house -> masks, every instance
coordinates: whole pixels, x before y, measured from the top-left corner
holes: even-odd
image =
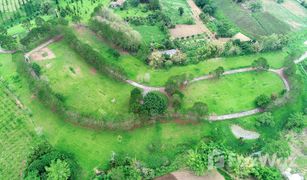
[[[109,7],[114,8],[122,7],[125,2],[125,0],[115,0],[117,1],[112,1],[109,6]]]
[[[232,39],[235,40],[241,40],[239,41],[243,42],[251,41],[251,39],[245,35],[239,32],[233,36]]]
[[[173,49],[169,50],[161,51],[160,50],[161,54],[170,56],[171,57],[177,53],[178,52],[180,52],[176,49]]]

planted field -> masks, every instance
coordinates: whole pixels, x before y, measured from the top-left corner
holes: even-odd
[[[17,104],[19,104],[13,98],[9,96],[6,88],[4,87],[2,82],[0,82],[0,150],[0,179],[20,179],[21,174],[25,167],[26,162],[28,156],[31,151],[37,140],[37,139],[33,133],[34,127],[28,115],[23,112]]]
[[[254,15],[248,11],[242,8],[231,0],[218,0],[214,1],[215,5],[219,8],[219,13],[223,14],[223,16],[227,18],[232,22],[237,25],[244,34],[255,37],[263,35],[268,35],[273,33],[288,32],[289,28],[290,27],[279,19],[275,18],[268,14],[263,12],[259,12],[258,14]],[[269,24],[274,24],[274,26]],[[275,1],[273,2],[277,4]],[[282,29],[284,30],[279,30]]]
[[[307,27],[307,10],[302,7],[297,1],[293,0],[286,0],[284,3],[280,4],[276,3],[276,1],[272,0],[263,0],[263,2],[264,10],[267,11],[274,16],[280,20],[286,23],[290,26],[295,29],[301,29],[305,27]]]
[[[252,62],[259,57],[263,57],[267,59],[270,65],[274,68],[280,68],[283,66],[285,57],[287,56],[287,53],[281,51],[268,53],[264,53],[251,55],[232,57],[213,59],[201,62],[197,64],[193,64],[184,66],[175,66],[168,69],[153,69],[147,66],[145,63],[134,57],[129,55],[123,54],[116,60],[109,51],[110,46],[106,44],[103,40],[96,37],[90,30],[85,29],[77,32],[78,36],[82,41],[87,43],[92,46],[109,60],[114,62],[118,62],[128,73],[128,78],[148,85],[155,86],[163,86],[169,77],[185,73],[191,74],[195,77],[201,76],[207,74],[215,69],[220,66],[222,66],[227,70],[232,69],[236,69],[251,66]],[[188,44],[185,46],[189,46]]]
[[[124,118],[128,113],[128,104],[131,87],[123,83],[118,82],[101,75],[94,69],[90,67],[74,52],[63,42],[59,42],[51,45],[49,48],[55,54],[56,58],[49,60],[45,60],[37,62],[42,66],[44,75],[48,80],[53,90],[61,94],[65,97],[65,104],[71,109],[94,118],[102,118],[108,121],[121,120],[125,120]]]
[[[254,103],[255,98],[260,95],[263,94],[270,96],[273,94],[279,95],[284,88],[282,80],[276,75],[269,72],[264,72],[260,73],[254,72],[250,72],[248,73],[244,73],[226,76],[224,76],[220,79],[215,79],[207,80],[196,82],[190,85],[185,91],[184,106],[187,108],[191,107],[196,102],[203,102],[208,104],[209,109],[210,113],[215,114],[226,114],[230,113],[239,112],[252,109],[256,107]]]
[[[162,11],[171,19],[174,24],[193,24],[194,22],[192,15],[192,12],[186,0],[171,0],[173,1],[167,0],[160,0],[160,3],[162,7]],[[183,13],[181,17],[178,9],[180,8],[183,8]]]

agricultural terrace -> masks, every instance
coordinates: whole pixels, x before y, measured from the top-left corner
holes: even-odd
[[[218,80],[213,79],[200,81],[190,84],[184,92],[185,95],[184,100],[184,105],[187,109],[193,106],[194,102],[200,101],[208,104],[210,113],[219,115],[222,114],[228,114],[236,112],[244,111],[256,108],[254,101],[256,97],[262,94],[265,94],[269,96],[273,94],[280,95],[284,87],[283,83],[279,76],[270,72],[256,73],[258,72],[247,72],[249,73],[244,73],[224,76]]]
[[[128,98],[132,87],[123,83],[116,82],[113,80],[97,73],[95,69],[87,65],[81,57],[79,56],[63,42],[51,44],[48,48],[55,54],[55,58],[48,60],[35,61],[42,67],[42,72],[43,78],[45,77],[55,92],[62,94],[65,98],[65,103],[70,109],[82,113],[80,114],[88,115],[95,119],[105,119],[108,121],[116,121],[121,120],[122,117],[126,117],[128,113]]]
[[[267,59],[269,64],[274,68],[278,69],[282,67],[287,54],[283,51],[272,52],[249,55],[241,56],[220,58],[216,58],[201,62],[197,64],[192,64],[184,66],[175,66],[168,69],[153,69],[149,67],[142,61],[132,56],[125,53],[121,54],[119,58],[114,57],[110,51],[111,46],[106,43],[103,39],[98,37],[92,32],[86,28],[81,28],[84,30],[80,30],[74,31],[79,35],[78,38],[84,42],[90,45],[104,56],[109,60],[116,63],[121,66],[126,70],[128,74],[128,78],[147,85],[154,86],[164,86],[169,77],[186,73],[193,75],[195,77],[201,76],[207,74],[218,67],[221,66],[225,68],[225,70],[236,69],[251,66],[252,62],[259,57],[263,57]]]
[[[269,35],[273,33],[286,33],[290,32],[290,25],[286,23],[286,19],[282,19],[279,17],[275,17],[270,8],[269,12],[264,10],[260,10],[256,12],[252,12],[248,9],[241,7],[244,6],[231,0],[217,0],[213,2],[217,7],[218,10],[216,15],[227,19],[231,22],[238,26],[239,29],[244,33],[252,37],[257,37],[262,36]],[[274,6],[279,6],[275,1],[271,1]],[[286,16],[288,17],[288,13]],[[249,2],[251,1],[246,1]],[[248,6],[250,5],[245,5]]]

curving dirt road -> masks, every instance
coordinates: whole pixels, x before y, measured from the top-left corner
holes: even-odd
[[[263,110],[259,108],[258,108],[250,110],[241,112],[239,112],[230,114],[209,116],[209,120],[212,121],[219,121],[232,119],[244,117],[254,115],[258,113],[263,112]],[[132,80],[126,80],[124,81],[132,86],[142,89],[144,93],[145,94],[152,91],[159,91],[163,93],[165,93],[165,88],[163,87],[153,87],[144,85],[136,82]],[[290,91],[290,86],[288,81],[285,75],[284,74],[284,68],[279,68],[281,69],[269,69],[269,71],[278,75],[282,80],[287,91],[287,92]],[[250,67],[246,68],[242,68],[233,70],[229,70],[224,72],[223,75],[228,75],[247,72],[254,71],[257,69]],[[29,52],[25,54],[25,57],[29,56],[30,54],[43,48],[54,42],[60,38],[61,37],[56,37],[42,44],[36,48]],[[190,81],[190,83],[210,79],[214,77],[211,75],[202,75],[204,76],[197,77]],[[294,60],[294,63],[297,64],[303,61],[307,58],[307,50],[301,57],[296,60]]]

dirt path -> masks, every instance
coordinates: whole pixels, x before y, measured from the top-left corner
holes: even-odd
[[[194,19],[196,24],[202,31],[207,33],[211,39],[215,39],[215,37],[211,31],[205,26],[200,18],[201,17],[199,17],[202,12],[202,10],[197,6],[193,0],[188,0],[187,2],[189,5],[191,9],[193,16]]]
[[[243,128],[237,125],[232,125],[231,128],[231,130],[235,137],[239,139],[240,138],[246,139],[247,140],[258,139],[260,136],[260,134],[256,132],[243,129]]]
[[[16,52],[16,50],[5,50],[0,48],[0,54],[12,54]]]

